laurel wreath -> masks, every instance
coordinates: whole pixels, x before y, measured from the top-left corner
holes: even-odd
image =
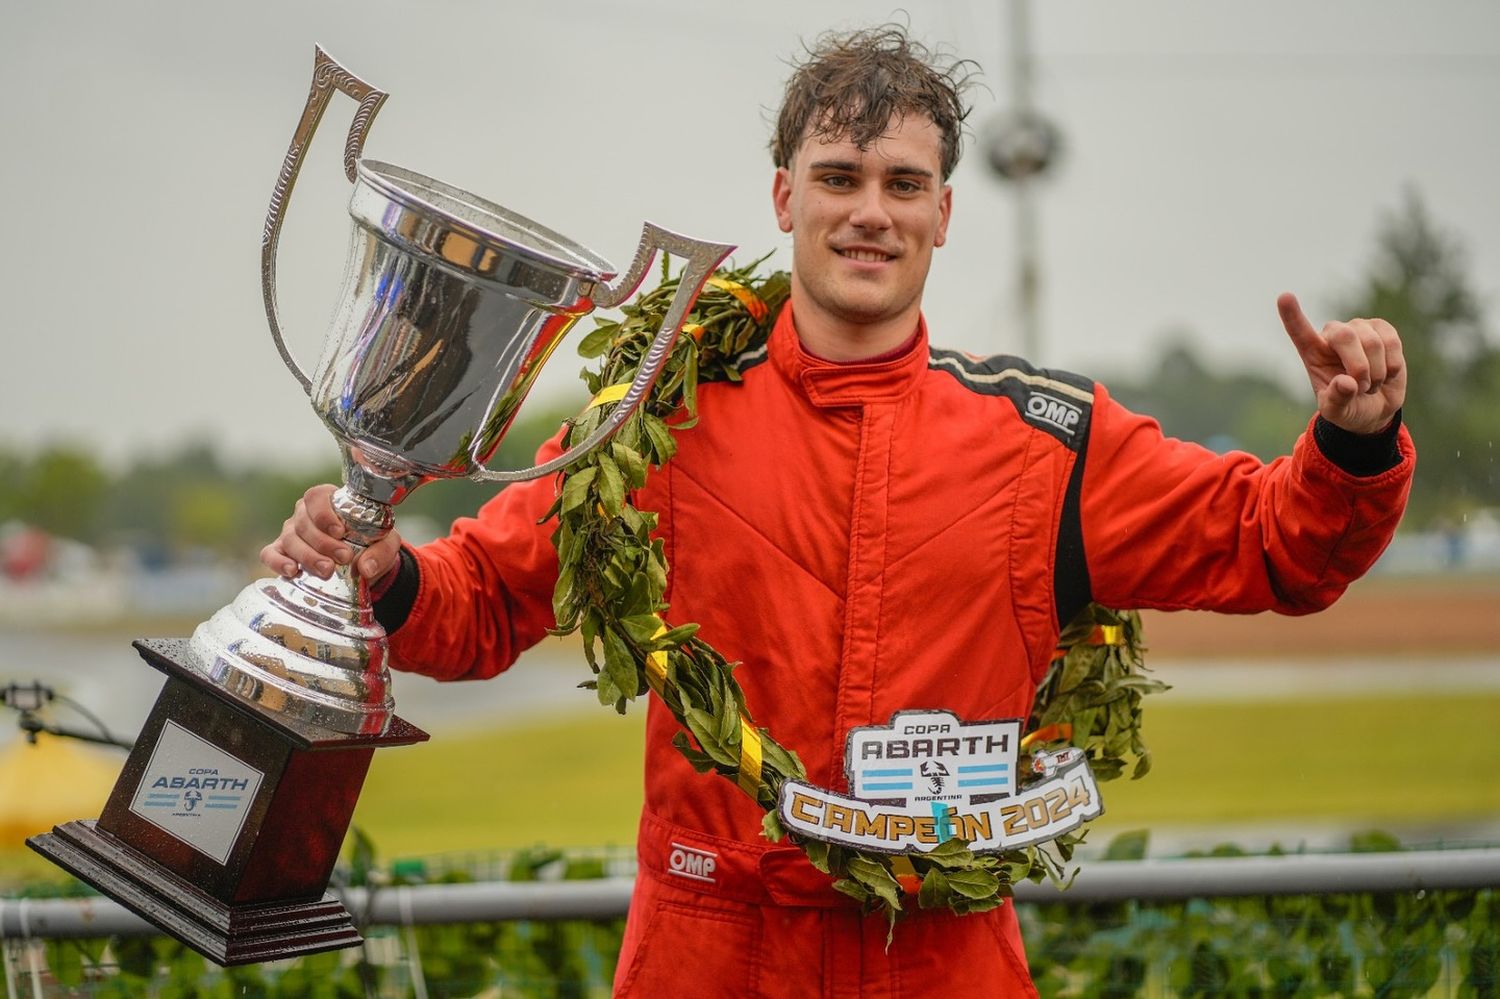
[[[667,572],[662,540],[651,538],[658,516],[632,505],[632,492],[644,486],[650,469],[665,466],[677,448],[673,437],[696,424],[696,392],[701,382],[740,380],[735,359],[765,342],[791,289],[785,272],[756,273],[764,258],[742,268],[720,270],[702,290],[650,396],[605,445],[578,459],[564,471],[558,498],[546,516],[559,518],[553,538],[561,567],[553,597],[557,634],[580,633],[593,678],[582,683],[620,713],[649,690],[658,695],[682,727],[672,742],[700,774],[712,771],[737,783],[766,812],[762,831],[773,843],[789,837],[816,868],[834,877],[833,888],[886,915],[891,927],[914,898],[918,907],[964,914],[1000,907],[1018,880],[1072,882],[1068,867],[1087,830],[1081,829],[1042,845],[1002,853],[976,854],[962,840],[950,839],[928,852],[897,856],[860,851],[787,833],[775,810],[783,781],[807,778],[799,756],[756,725],[731,663],[698,635],[698,624],[665,624]],[[1141,698],[1166,686],[1144,675],[1138,615],[1090,605],[1063,632],[1057,657],[1039,688],[1018,762],[1027,774],[1032,752],[1069,745],[1084,749],[1097,780],[1116,779],[1133,760],[1133,778],[1148,771],[1151,758],[1141,736]],[[679,283],[663,263],[661,285],[622,308],[621,320],[601,320],[578,348],[583,357],[600,359],[597,368],[582,373],[595,402],[570,424],[569,445],[593,432],[635,374]]]

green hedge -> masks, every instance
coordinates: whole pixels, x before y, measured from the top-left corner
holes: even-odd
[[[1461,891],[1204,899],[1170,903],[1022,904],[1018,906],[1032,969],[1043,997],[1347,996],[1396,997],[1451,996],[1500,997],[1500,896],[1492,889]],[[356,999],[419,996],[413,969],[417,964],[429,999],[477,996],[607,997],[622,938],[623,919],[594,921],[522,922],[373,929],[363,948],[237,969],[221,970],[173,940],[158,938],[48,942],[44,954],[49,995],[183,999]],[[532,850],[517,854],[483,872],[518,880],[602,878],[620,859],[607,854]],[[360,842],[341,877],[346,883],[389,884],[417,880],[452,882],[474,880],[472,872],[442,864],[397,864],[393,874],[375,869],[367,843]],[[12,942],[10,958],[23,995],[30,995],[28,955]],[[1114,857],[1138,855],[1145,841],[1126,839],[1113,846]],[[1395,845],[1379,837],[1356,840],[1355,850],[1383,849]]]

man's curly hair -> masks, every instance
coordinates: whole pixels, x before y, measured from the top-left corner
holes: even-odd
[[[941,171],[946,182],[960,157],[963,122],[970,110],[961,99],[977,68],[971,61],[948,58],[909,38],[903,25],[889,24],[845,34],[825,34],[806,50],[806,60],[793,64],[770,149],[776,167],[787,167],[804,139],[814,136],[846,137],[863,150],[887,133],[891,123],[913,113],[930,118],[941,134]]]

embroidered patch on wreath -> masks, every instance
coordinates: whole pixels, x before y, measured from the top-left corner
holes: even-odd
[[[1102,800],[1084,753],[1076,748],[1031,753],[1028,774],[1017,773],[1022,723],[1020,719],[964,723],[949,711],[902,711],[893,715],[890,725],[856,728],[848,736],[844,768],[852,794],[845,795],[791,778],[781,784],[777,811],[786,828],[804,836],[857,849],[892,854],[927,852],[955,836],[976,853],[996,853],[1054,840],[1102,814]]]

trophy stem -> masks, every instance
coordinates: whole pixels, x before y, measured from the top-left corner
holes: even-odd
[[[373,499],[354,490],[347,483],[336,490],[332,498],[332,505],[343,521],[347,530],[344,540],[361,550],[379,541],[389,533],[394,524],[393,507],[391,503]]]
[[[263,706],[303,723],[350,734],[379,734],[394,718],[385,630],[374,617],[367,581],[353,568],[353,559],[326,580],[305,572],[292,579],[276,578],[257,580],[195,630],[190,643],[194,666],[220,688],[252,704]],[[394,522],[392,506],[345,486],[335,491],[332,504],[347,528],[345,539],[358,554],[390,533]]]

